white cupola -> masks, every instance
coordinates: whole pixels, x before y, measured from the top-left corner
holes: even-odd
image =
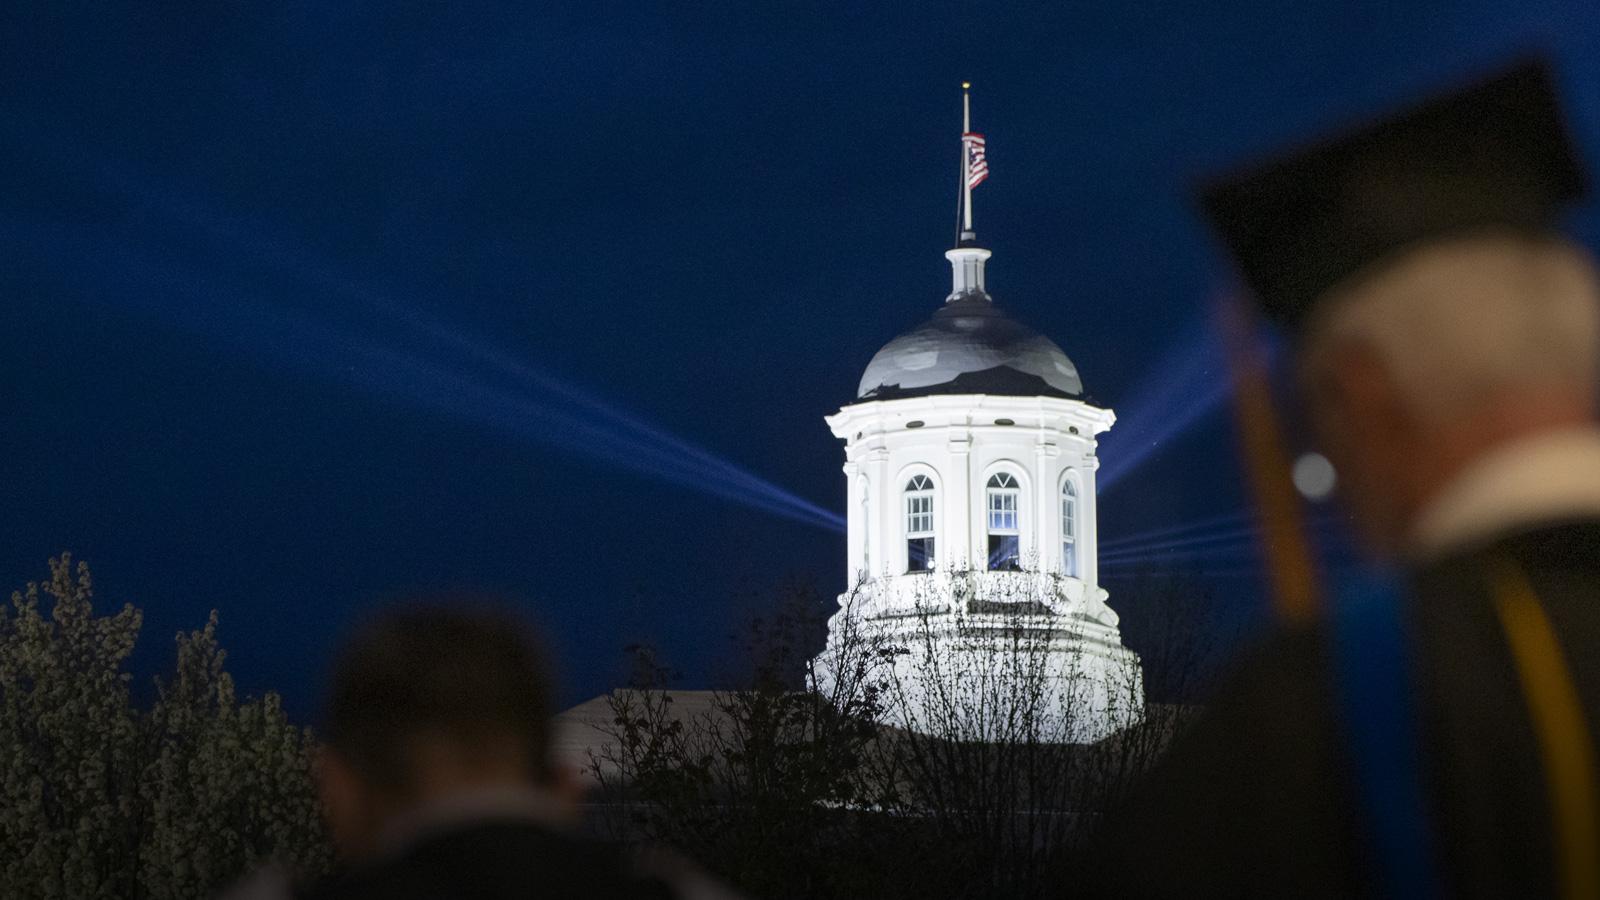
[[[1115,422],[1114,412],[1088,402],[1078,370],[1058,345],[1004,313],[987,292],[985,269],[992,252],[977,245],[970,218],[970,178],[964,176],[965,227],[947,256],[952,268],[952,291],[929,320],[885,344],[868,363],[855,398],[826,421],[845,445],[848,510],[847,590],[830,625],[829,647],[817,661],[819,686],[832,687],[832,659],[848,636],[868,633],[914,650],[897,659],[895,676],[903,686],[927,679],[902,667],[918,665],[916,645],[940,634],[943,673],[993,665],[975,634],[1024,629],[1043,641],[1050,683],[1074,695],[1073,721],[1051,722],[1067,740],[1092,742],[1138,719],[1144,709],[1139,659],[1121,645],[1118,621],[1098,583],[1095,475],[1099,464],[1096,437]],[[889,709],[884,720],[920,730],[917,710]],[[964,135],[963,176],[973,166],[971,132]]]

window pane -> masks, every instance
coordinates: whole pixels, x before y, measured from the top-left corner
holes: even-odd
[[[988,526],[989,530],[1017,530],[1017,497],[1014,492],[1001,490],[989,491],[987,500]]]
[[[1018,498],[1016,493],[1012,491],[995,490],[989,492],[987,505],[988,511],[988,530],[993,531],[1016,531],[1018,527]]]
[[[1004,535],[996,534],[989,536],[988,551],[988,569],[993,570],[1016,570],[1020,568],[1019,538],[1015,535]]]
[[[933,496],[929,493],[919,493],[906,496],[906,530],[908,536],[923,534],[931,534],[933,530]]]
[[[1063,573],[1069,577],[1078,577],[1078,569],[1075,542],[1069,539],[1063,542],[1062,549]]]
[[[934,556],[934,538],[930,537],[916,538],[907,540],[907,572],[913,572],[929,571],[932,567]]]

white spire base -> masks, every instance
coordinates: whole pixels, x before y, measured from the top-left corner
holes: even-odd
[[[985,264],[992,254],[990,250],[977,247],[959,247],[945,252],[945,256],[952,263],[952,291],[946,301],[949,302],[971,293],[985,294]]]

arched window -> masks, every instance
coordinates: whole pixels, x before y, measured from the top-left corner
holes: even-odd
[[[991,477],[987,484],[988,570],[1020,570],[1019,486],[1015,478],[1009,473],[1001,472]]]
[[[1065,576],[1078,577],[1080,571],[1077,546],[1078,526],[1077,489],[1073,481],[1070,477],[1063,482],[1061,498],[1061,533],[1062,571]]]
[[[905,491],[907,572],[922,572],[931,570],[934,566],[935,554],[934,489],[932,481],[925,475],[913,475],[906,485]]]

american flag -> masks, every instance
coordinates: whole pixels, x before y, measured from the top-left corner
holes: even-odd
[[[967,189],[974,188],[988,177],[989,171],[985,154],[985,139],[982,134],[969,132],[962,135],[962,139],[968,153],[967,182]]]

